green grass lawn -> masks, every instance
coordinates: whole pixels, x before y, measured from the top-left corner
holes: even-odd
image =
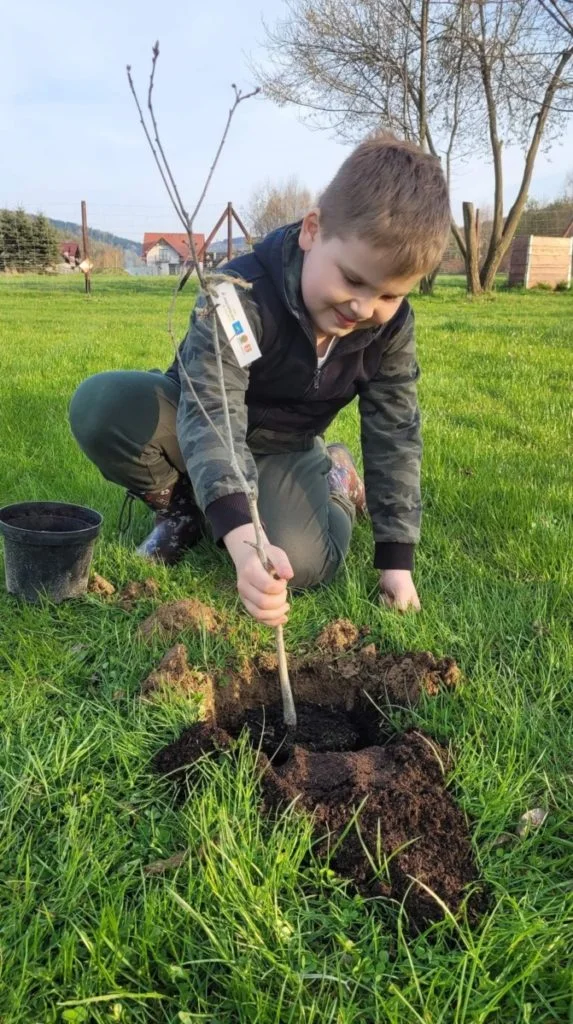
[[[451,745],[457,761],[450,785],[472,822],[476,855],[492,892],[491,908],[478,929],[448,919],[420,938],[407,936],[400,907],[362,899],[313,856],[309,823],[290,812],[274,824],[260,816],[250,753],[204,769],[204,783],[181,809],[169,787],[150,772],[150,758],[196,716],[197,707],[183,700],[142,703],[138,686],[164,652],[139,641],[135,625],[151,608],[144,601],[133,615],[93,597],[56,607],[21,606],[0,592],[0,1021],[5,1024],[47,1024],[58,1021],[242,1024],[482,1024],[562,1024],[573,1021],[573,716],[571,414],[573,294],[503,293],[474,302],[466,298],[460,280],[448,280],[432,299],[416,299],[424,428],[424,530],[415,573],[424,610],[402,617],[379,607],[368,523],[358,525],[346,569],[330,588],[295,599],[286,635],[290,651],[308,649],[325,622],[342,615],[369,626],[382,650],[426,649],[457,658],[466,679],[460,691],[424,702],[410,718]],[[147,523],[145,509],[137,509],[132,537],[120,546],[116,527],[123,493],[103,480],[77,449],[67,427],[67,403],[78,381],[100,369],[165,367],[171,356],[165,325],[172,281],[95,277],[89,301],[78,279],[0,278],[0,503],[41,498],[82,502],[103,511],[106,526],[96,549],[94,568],[117,584],[151,575],[132,552]],[[234,642],[210,635],[186,637],[191,661],[201,668],[225,665],[273,645],[273,635],[241,613],[229,562],[205,542],[177,568],[152,570],[164,599],[196,595],[220,608],[234,629]],[[498,842],[532,806],[548,808],[545,826],[520,841]],[[149,878],[143,866],[183,850],[189,853],[179,869]],[[350,408],[331,432],[358,450],[357,418]],[[183,332],[192,296],[184,292],[176,316]]]

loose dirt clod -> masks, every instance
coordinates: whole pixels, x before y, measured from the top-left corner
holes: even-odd
[[[115,586],[101,575],[94,573],[90,579],[88,585],[88,592],[98,596],[105,597],[113,595],[116,590]]]
[[[155,580],[149,578],[143,581],[129,581],[119,594],[118,604],[127,611],[132,611],[138,600],[158,598],[159,594],[159,586]]]
[[[141,692],[142,696],[172,692],[187,696],[196,695],[204,698],[203,709],[206,717],[212,718],[214,711],[212,698],[213,686],[213,680],[208,674],[192,668],[189,664],[186,647],[182,644],[176,644],[166,653],[157,666],[141,684]]]
[[[145,638],[151,638],[155,634],[168,641],[174,640],[185,630],[191,629],[198,631],[203,629],[209,632],[214,632],[219,624],[219,618],[213,610],[196,599],[190,598],[162,604],[147,618],[143,621],[139,628],[141,635]]]
[[[171,870],[175,870],[183,864],[189,852],[185,850],[177,853],[165,859],[160,859],[143,866],[143,872],[147,877],[162,875]]]
[[[319,635],[316,640],[316,646],[321,649],[334,652],[338,652],[347,650],[357,643],[360,636],[360,631],[349,619],[340,619],[334,621],[326,626]]]

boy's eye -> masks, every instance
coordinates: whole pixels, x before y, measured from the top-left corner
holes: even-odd
[[[349,284],[355,286],[360,286],[361,282],[353,278],[344,272],[343,271],[343,275],[348,283]]]

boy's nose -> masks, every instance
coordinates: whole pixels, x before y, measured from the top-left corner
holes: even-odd
[[[368,320],[372,318],[375,304],[373,300],[361,299],[355,299],[350,302],[350,308],[354,317],[359,320]]]

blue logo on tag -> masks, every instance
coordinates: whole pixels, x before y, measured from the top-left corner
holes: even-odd
[[[242,334],[244,330],[242,325],[240,321],[236,320],[232,325],[234,331],[236,335]]]

